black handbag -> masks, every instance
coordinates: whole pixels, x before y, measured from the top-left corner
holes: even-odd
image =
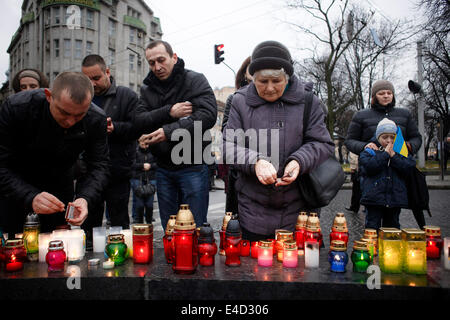
[[[148,198],[149,197],[153,195],[156,191],[156,189],[154,185],[148,182],[148,180],[146,174],[145,175],[145,179],[142,178],[142,176],[140,180],[141,184],[137,187],[135,188],[134,192],[136,196],[142,199]]]
[[[314,209],[324,207],[332,200],[345,182],[345,175],[341,165],[335,158],[334,156],[331,156],[315,168],[309,173],[300,175],[297,180],[301,196],[306,203],[307,209]],[[303,132],[305,133],[312,105],[313,93],[311,92],[307,92],[305,104],[303,124]]]

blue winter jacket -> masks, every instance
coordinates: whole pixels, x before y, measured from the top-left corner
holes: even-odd
[[[408,158],[402,156],[396,153],[391,159],[386,151],[377,151],[367,148],[360,154],[359,163],[361,178],[360,182],[362,191],[361,204],[366,205],[377,205],[387,207],[393,207],[408,208],[408,203],[407,188],[405,182],[405,177],[411,173],[416,164],[410,155]]]

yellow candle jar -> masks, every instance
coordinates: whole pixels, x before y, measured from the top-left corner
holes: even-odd
[[[402,250],[401,231],[397,229],[393,228],[386,228],[384,229],[380,229],[379,240],[380,240],[379,251],[379,266],[382,272],[387,273],[402,273]]]
[[[402,244],[403,266],[403,271],[410,274],[426,274],[427,272],[426,242],[426,235],[424,231],[417,229],[402,229]]]

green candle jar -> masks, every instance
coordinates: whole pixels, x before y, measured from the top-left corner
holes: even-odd
[[[351,260],[353,264],[353,270],[354,272],[365,273],[372,261],[372,258],[369,252],[367,245],[367,243],[363,241],[355,241],[353,246],[353,250],[351,256]]]
[[[124,241],[124,235],[122,234],[113,234],[108,236],[107,244],[105,248],[105,253],[109,258],[112,262],[113,261],[115,266],[121,265],[125,262],[126,258],[127,250],[127,246]]]

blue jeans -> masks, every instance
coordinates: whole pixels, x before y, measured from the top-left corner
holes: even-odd
[[[377,230],[381,227],[388,227],[400,229],[399,216],[400,216],[401,208],[388,208],[381,206],[376,206],[366,205],[367,212],[366,217],[366,223],[365,228],[373,229]]]
[[[208,167],[205,165],[198,165],[183,169],[171,171],[161,168],[157,168],[156,173],[158,201],[161,223],[165,231],[170,215],[176,215],[181,204],[188,204],[194,216],[196,226],[200,227],[203,223],[207,221],[207,214],[209,202],[209,178]]]
[[[151,196],[144,199],[140,198],[135,195],[135,190],[141,183],[140,179],[132,179],[130,180],[132,191],[133,191],[132,200],[133,201],[132,206],[132,215],[133,221],[137,221],[138,219],[138,215],[137,211],[141,208],[143,212],[145,212],[145,216],[147,217],[147,213],[146,211],[149,210],[153,211],[153,208],[154,194]],[[156,188],[156,180],[149,180],[148,182],[155,186]],[[147,221],[147,223],[151,223],[151,221]]]

